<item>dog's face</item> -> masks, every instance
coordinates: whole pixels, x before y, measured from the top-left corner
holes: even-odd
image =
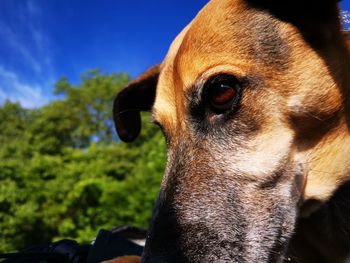
[[[344,101],[344,90],[345,80],[341,78],[343,65],[338,60],[348,55],[340,33],[336,3],[325,1],[318,11],[311,11],[311,6],[300,6],[299,1],[287,1],[283,7],[274,0],[261,1],[246,0],[212,0],[175,40],[162,64],[152,69],[131,84],[119,94],[115,102],[115,116],[118,133],[124,141],[134,140],[140,131],[139,114],[135,109],[152,110],[154,121],[160,125],[166,138],[168,147],[168,161],[142,262],[278,262],[282,260],[293,232],[300,204],[306,199],[327,200],[344,177],[321,179],[317,171],[331,165],[320,157],[332,150],[323,147],[325,139],[337,144],[335,137],[347,124]],[[300,8],[307,8],[296,16],[292,13]]]

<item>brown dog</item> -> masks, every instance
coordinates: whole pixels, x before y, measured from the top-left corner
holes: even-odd
[[[350,249],[350,186],[346,183],[350,178],[350,54],[340,25],[337,0],[212,0],[182,32],[175,40],[162,64],[153,68],[126,87],[115,99],[114,116],[119,137],[125,141],[133,141],[140,132],[140,116],[138,110],[151,110],[155,122],[161,126],[168,144],[168,161],[145,249],[142,262],[250,262],[346,262]]]

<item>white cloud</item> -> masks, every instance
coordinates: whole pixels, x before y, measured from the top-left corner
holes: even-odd
[[[35,73],[43,73],[53,69],[52,64],[52,54],[50,38],[43,28],[42,17],[42,10],[31,1],[19,2],[18,9],[14,14],[11,22],[8,20],[4,21],[0,19],[0,41],[7,45],[9,51],[9,55],[18,57],[22,60],[22,64],[24,64]]]
[[[17,2],[16,9],[11,19],[5,20],[0,19],[0,40],[3,46],[8,52],[2,55],[4,60],[0,62],[0,106],[6,99],[14,101],[20,102],[22,106],[29,108],[34,108],[39,107],[47,103],[50,99],[44,93],[48,94],[53,86],[55,76],[53,64],[53,55],[51,47],[51,41],[48,34],[46,33],[43,21],[43,17],[45,13],[40,6],[38,6],[36,1],[27,0],[23,2]]]
[[[341,17],[343,21],[344,28],[348,30],[350,30],[350,15],[349,11],[345,10],[341,12]]]
[[[23,61],[25,61],[28,66],[33,70],[38,73],[42,73],[42,67],[40,64],[40,62],[35,59],[29,47],[28,48],[28,43],[24,42],[13,28],[3,23],[0,23],[0,38],[1,40],[6,42],[11,50],[17,53]]]
[[[32,1],[31,0],[27,0],[26,2],[27,6],[27,9],[30,15],[35,16],[41,15],[41,11],[39,7]]]
[[[32,84],[26,83],[22,80],[19,77],[16,73],[5,69],[3,66],[0,66],[0,104],[7,100],[18,102],[25,108],[35,108],[40,107],[49,102],[49,98],[44,96],[42,92],[42,88],[38,83]]]
[[[2,102],[6,100],[7,98],[7,97],[6,93],[1,90],[1,87],[0,90],[0,102]]]

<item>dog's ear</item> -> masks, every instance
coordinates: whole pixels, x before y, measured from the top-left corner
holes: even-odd
[[[265,8],[271,11],[272,14],[280,16],[289,20],[299,19],[305,17],[303,16],[308,16],[311,20],[317,18],[321,19],[331,14],[338,5],[341,0],[282,0],[245,0],[245,1],[254,5],[257,7]]]
[[[246,2],[255,7],[269,10],[271,14],[281,19],[292,23],[297,25],[304,25],[309,22],[318,22],[322,21],[322,22],[326,23],[333,19],[339,20],[338,4],[340,0],[276,0],[245,0]]]
[[[266,10],[273,16],[281,20],[292,24],[298,29],[308,43],[309,42],[314,48],[321,48],[326,45],[334,43],[334,34],[340,34],[341,26],[338,3],[341,1],[337,0],[244,0],[251,6],[259,9]]]
[[[155,98],[156,90],[160,69],[159,65],[156,65],[148,70],[143,74],[132,82],[120,92],[118,94],[114,101],[113,112],[114,122],[116,130],[120,139],[125,142],[132,142],[137,138],[141,130],[141,122],[140,111],[148,111],[152,108]]]

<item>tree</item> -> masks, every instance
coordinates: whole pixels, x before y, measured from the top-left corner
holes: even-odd
[[[125,74],[121,74],[101,75],[100,70],[91,70],[81,76],[82,84],[78,86],[71,85],[66,78],[60,79],[55,86],[54,93],[58,95],[65,95],[65,106],[69,109],[70,113],[79,119],[79,126],[75,131],[77,138],[81,137],[85,139],[86,136],[90,136],[88,143],[92,140],[107,144],[112,142],[113,138],[114,125],[111,116],[113,100],[118,90],[126,85],[130,78]]]
[[[17,103],[7,102],[0,106],[0,222],[0,252],[8,252],[36,244],[48,243],[61,238],[69,238],[89,242],[94,238],[101,227],[107,229],[124,224],[147,227],[151,216],[151,212],[159,187],[165,163],[165,142],[158,128],[150,123],[148,114],[142,115],[143,129],[139,139],[134,143],[128,145],[119,141],[114,131],[112,119],[112,103],[117,92],[128,83],[129,77],[125,74],[103,74],[96,70],[82,75],[82,82],[78,85],[71,85],[65,77],[56,83],[55,92],[61,98],[39,109],[33,110],[24,109]]]

